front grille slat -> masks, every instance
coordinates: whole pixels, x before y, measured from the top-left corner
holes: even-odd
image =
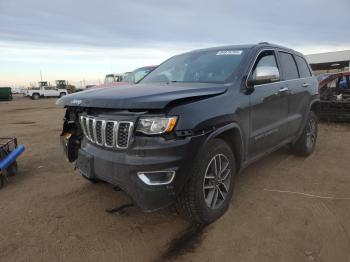
[[[93,129],[93,139],[95,143],[97,141],[96,126],[96,119],[93,119],[92,125]]]
[[[87,138],[90,140],[90,136],[88,131],[88,127],[87,122],[88,120],[85,116],[83,121],[84,129],[86,133]]]
[[[95,133],[96,144],[101,145],[103,145],[102,129],[103,121],[101,120],[96,120]]]
[[[117,140],[116,142],[117,148],[127,148],[128,146],[132,128],[132,122],[120,122],[118,125],[116,140]]]
[[[95,119],[89,118],[88,119],[88,131],[91,142],[95,142],[94,135],[94,131],[93,120]]]
[[[114,134],[114,127],[116,122],[108,121],[106,122],[105,135],[105,146],[108,147],[113,147],[115,143]]]
[[[80,123],[83,133],[88,140],[92,143],[102,146],[110,148],[124,149],[128,148],[133,128],[133,122],[127,121],[115,121],[102,119],[90,116],[80,116]]]
[[[87,133],[85,127],[85,122],[84,124],[85,120],[84,116],[80,116],[80,125],[84,135],[87,136]]]
[[[106,121],[104,120],[102,120],[102,125],[101,129],[102,137],[102,145],[105,145],[106,137],[106,132],[105,134],[106,130]]]

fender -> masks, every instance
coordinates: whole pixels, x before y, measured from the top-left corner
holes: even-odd
[[[201,154],[210,140],[214,138],[219,136],[225,132],[230,130],[234,130],[234,129],[238,131],[241,138],[240,145],[240,149],[239,156],[235,155],[236,159],[237,166],[237,173],[240,171],[243,165],[244,159],[245,157],[244,152],[245,152],[242,133],[240,126],[235,122],[231,122],[231,123],[220,126],[212,130],[202,134],[199,136],[205,136],[207,137],[203,137],[203,143],[201,140],[201,144],[193,158],[193,159],[197,159]],[[189,180],[191,176],[190,175],[188,176],[183,176],[183,179],[179,180],[177,180],[177,187],[176,187],[179,193],[181,191],[185,183]]]
[[[236,166],[240,169],[245,159],[245,155],[244,138],[242,134],[243,134],[241,128],[238,123],[234,122],[233,122],[222,126],[221,126],[215,129],[208,135],[203,144],[201,147],[199,152],[201,152],[210,140],[214,138],[219,136],[225,132],[231,130],[236,130],[239,132],[240,140],[240,147],[238,153],[236,149],[235,155],[238,166]]]
[[[316,103],[320,102],[320,100],[318,96],[317,98],[315,98],[310,101],[309,110],[308,112],[310,112],[313,105]]]
[[[238,129],[238,130],[241,136],[242,132],[240,127],[236,122],[232,122],[232,123],[227,124],[218,128],[216,128],[210,133],[205,141],[206,144],[210,139],[211,139],[218,136],[223,133],[231,129],[235,129],[234,128]]]

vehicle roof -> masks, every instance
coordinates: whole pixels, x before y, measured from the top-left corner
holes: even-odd
[[[195,52],[216,51],[231,49],[237,50],[238,49],[243,49],[262,48],[276,48],[281,49],[292,52],[299,55],[304,56],[301,53],[289,48],[279,45],[267,42],[260,42],[262,43],[254,44],[237,45],[233,45],[219,46],[202,49],[194,50],[187,53]]]

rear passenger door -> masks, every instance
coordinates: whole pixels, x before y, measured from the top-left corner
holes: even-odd
[[[255,85],[251,94],[250,95],[250,128],[249,147],[248,152],[250,159],[278,145],[288,137],[288,124],[286,121],[288,117],[288,93],[285,88],[285,83],[279,81],[271,83],[258,85]],[[280,72],[280,68],[277,61],[275,50],[263,50],[257,57],[249,75],[248,74],[248,79],[255,74],[256,68],[268,66],[269,67],[276,67]]]
[[[279,54],[283,77],[287,84],[286,85],[288,88],[290,93],[289,100],[289,136],[292,137],[296,135],[300,129],[306,112],[307,112],[310,99],[308,89],[313,83],[312,75],[308,66],[304,58],[293,54],[280,51]]]

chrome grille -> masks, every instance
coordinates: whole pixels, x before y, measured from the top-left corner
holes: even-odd
[[[126,149],[129,145],[130,138],[132,133],[133,126],[133,122],[125,121],[114,121],[101,119],[89,116],[81,116],[80,121],[81,127],[85,136],[90,142],[95,143],[101,146],[104,146],[109,148],[113,148]]]
[[[101,120],[97,120],[96,123],[96,134],[95,138],[96,144],[103,145],[103,140],[102,133],[103,133],[102,129],[103,121]]]
[[[115,143],[115,138],[114,129],[117,124],[117,122],[112,122],[108,121],[106,124],[105,135],[105,145],[108,147],[113,147]]]
[[[119,129],[118,127],[117,144],[118,145],[122,147],[127,147],[128,143],[128,136],[130,127],[130,123],[128,122],[120,122],[118,125]]]
[[[88,119],[87,124],[88,122],[88,131],[90,140],[93,142],[95,141],[94,130],[94,119],[90,119],[92,118]]]

